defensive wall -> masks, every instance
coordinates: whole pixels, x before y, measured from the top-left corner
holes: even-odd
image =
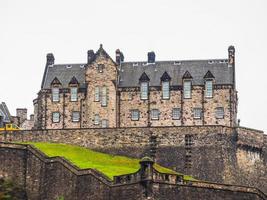
[[[90,199],[101,200],[125,199],[129,200],[144,199],[187,199],[214,199],[218,200],[222,199],[249,200],[266,200],[267,196],[256,188],[215,183],[188,181],[184,181],[181,175],[163,174],[156,171],[153,167],[153,162],[146,160],[142,160],[140,170],[135,173],[126,175],[118,176],[111,180],[99,172],[92,169],[88,169],[82,170],[76,167],[62,157],[48,157],[38,150],[30,145],[26,145],[6,143],[0,143],[0,176],[13,181],[25,189],[27,193],[27,200],[34,200],[38,199],[43,200],[47,199],[52,200],[62,197],[66,200]]]
[[[267,193],[267,172],[266,168],[267,164],[267,137],[262,131],[241,127],[233,128],[225,126],[183,126],[179,127],[160,127],[122,128],[66,129],[34,130],[18,131],[0,134],[0,141],[11,142],[36,141],[65,143],[78,145],[104,152],[114,154],[125,155],[140,158],[149,153],[149,141],[153,135],[156,139],[157,148],[155,159],[158,163],[182,173],[194,176],[198,179],[220,183],[245,185],[259,188],[265,193]]]

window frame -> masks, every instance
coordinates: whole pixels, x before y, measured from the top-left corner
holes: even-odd
[[[99,114],[95,114],[94,117],[94,125],[99,125],[100,123],[100,118]],[[96,119],[97,119],[97,120],[96,121]]]
[[[80,112],[78,111],[72,111],[72,122],[80,122]],[[74,113],[77,114],[78,112],[78,120],[74,120]]]
[[[160,113],[159,109],[151,109],[151,111],[150,116],[151,120],[159,120],[160,116],[159,118]],[[157,112],[157,116],[156,117],[154,112]]]
[[[132,110],[131,111],[131,121],[139,121],[140,117],[140,111],[138,109],[134,109]],[[135,117],[134,119],[134,113],[138,114],[137,115],[136,119]]]
[[[191,99],[192,97],[192,80],[184,80],[183,83],[183,98],[186,99]],[[186,93],[187,95],[186,90],[186,83],[188,83],[188,87],[189,91],[188,90],[189,94],[188,92],[189,95],[187,97]]]
[[[101,122],[101,128],[108,128],[109,127],[108,120],[106,119],[102,119]],[[106,122],[105,126],[103,126],[103,122]]]
[[[70,100],[71,102],[77,102],[78,101],[78,87],[72,87],[70,88]],[[76,93],[73,94],[73,91],[72,91],[74,89],[76,90]],[[76,98],[73,98],[73,95],[75,94],[76,96],[74,96],[74,97],[76,97]]]
[[[149,95],[148,94],[149,90],[149,86],[148,82],[144,81],[145,82],[141,82],[140,89],[140,99],[143,100],[147,100]]]
[[[205,82],[205,98],[212,98],[213,96],[213,80],[211,79],[207,79]],[[211,83],[211,89],[210,87],[208,91],[208,83]],[[210,93],[208,93],[209,90]]]
[[[105,86],[104,85],[101,89],[101,106],[103,107],[107,107],[108,102],[107,101],[107,87]]]
[[[197,119],[202,119],[203,115],[203,111],[202,108],[198,107],[194,108],[193,109],[193,115],[194,117],[192,118]],[[200,111],[199,116],[196,116],[197,112],[195,112],[199,110]]]
[[[95,102],[99,102],[100,100],[100,90],[101,90],[99,86],[96,86],[94,92],[94,100]]]
[[[181,108],[173,108],[172,111],[172,119],[175,120],[180,120],[181,118]],[[179,111],[178,114],[179,112],[179,117],[174,117],[174,114],[175,110],[179,110]]]
[[[51,94],[52,99],[51,97],[52,101],[53,102],[59,102],[60,100],[60,92],[59,87],[52,87]],[[55,94],[55,89],[57,91]],[[54,98],[57,97],[57,99]],[[56,95],[58,96],[55,96]]]
[[[52,112],[52,123],[60,123],[60,112]],[[55,119],[55,116],[53,115],[58,114],[58,121],[53,120]]]
[[[216,119],[224,119],[225,113],[224,109],[225,111],[224,107],[220,106],[222,107],[216,107],[215,110],[215,115]],[[222,109],[222,114],[224,115],[220,116],[218,114],[218,109]]]
[[[162,99],[166,100],[170,99],[170,81],[162,81]],[[166,87],[164,90],[164,85],[167,84],[167,89],[166,91]],[[167,91],[167,94],[165,97],[164,93],[165,95]]]

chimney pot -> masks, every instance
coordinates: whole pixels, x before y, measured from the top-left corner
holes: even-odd
[[[119,66],[120,64],[120,63],[124,61],[124,56],[122,52],[118,49],[116,51],[116,62]]]
[[[47,65],[53,65],[55,60],[53,53],[48,53],[46,57],[47,59]]]

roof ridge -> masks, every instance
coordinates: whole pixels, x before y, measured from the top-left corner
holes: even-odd
[[[215,61],[228,60],[228,58],[223,58],[221,59],[217,58],[215,59],[199,59],[183,60],[163,60],[155,61],[155,63],[159,63],[170,62],[196,62],[201,61],[201,62],[205,61],[209,62],[207,61]],[[124,61],[126,62],[122,62],[122,64],[135,63],[147,63],[147,61]]]

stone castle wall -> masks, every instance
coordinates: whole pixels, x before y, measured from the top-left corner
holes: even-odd
[[[152,133],[156,136],[158,145],[156,156],[156,161],[165,166],[176,170],[179,172],[192,175],[199,179],[224,183],[228,183],[243,184],[251,186],[260,186],[266,193],[267,190],[265,182],[267,177],[266,166],[267,161],[266,138],[262,132],[255,130],[240,127],[236,129],[223,126],[184,126],[182,127],[120,128],[96,129],[61,129],[57,130],[21,131],[5,134],[0,134],[0,141],[34,141],[55,142],[73,144],[82,146],[108,153],[124,155],[140,158],[148,153],[149,141]],[[249,143],[246,141],[244,135],[250,135]],[[259,148],[254,148],[252,144],[260,144]],[[186,142],[186,138],[190,138],[191,142]]]
[[[33,200],[38,199],[43,200],[48,199],[55,200],[62,196],[66,200],[84,199],[101,200],[125,199],[130,200],[141,199],[156,199],[160,200],[167,199],[173,200],[178,198],[181,199],[216,199],[220,200],[225,199],[229,199],[265,200],[267,197],[260,191],[254,188],[213,183],[201,182],[169,183],[169,181],[160,181],[154,180],[142,182],[128,180],[129,183],[119,184],[108,179],[100,173],[92,169],[80,170],[64,159],[59,157],[48,158],[40,151],[30,146],[0,143],[0,176],[13,181],[25,189],[27,193],[28,200]]]

